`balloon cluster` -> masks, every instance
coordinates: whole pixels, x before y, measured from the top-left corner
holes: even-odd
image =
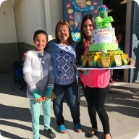
[[[66,3],[66,6],[69,20],[69,24],[71,28],[71,30],[72,30],[76,29],[72,27],[75,26],[76,26],[78,30],[80,30],[81,24],[82,23],[78,23],[77,26],[75,20],[74,15],[74,10],[77,12],[76,10],[78,10],[78,12],[82,12],[93,11],[93,14],[97,14],[98,12],[97,8],[95,8],[97,5],[97,0],[92,0],[94,1],[88,0],[68,0],[70,1]]]

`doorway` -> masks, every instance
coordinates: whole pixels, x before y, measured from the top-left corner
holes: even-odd
[[[126,17],[127,1],[125,0],[103,0],[104,5],[106,5],[107,6],[109,10],[108,15],[113,17],[114,21],[113,23],[112,21],[112,25],[115,29],[115,34],[117,38],[119,44],[119,48],[125,52],[125,38],[126,22]],[[123,81],[124,79],[124,70],[122,69],[118,70],[113,70],[112,80],[115,81]]]

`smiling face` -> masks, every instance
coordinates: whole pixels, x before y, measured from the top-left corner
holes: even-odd
[[[69,38],[69,27],[66,25],[60,25],[57,30],[57,34],[60,41],[60,43],[67,43]]]
[[[92,37],[92,32],[94,28],[93,27],[92,21],[89,19],[88,19],[84,22],[83,27],[83,31],[86,37],[89,39]]]
[[[36,36],[34,40],[35,47],[37,51],[42,52],[43,52],[45,47],[46,47],[47,40],[47,36],[44,34],[40,34],[36,35]]]

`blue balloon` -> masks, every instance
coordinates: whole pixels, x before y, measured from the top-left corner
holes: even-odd
[[[90,10],[93,10],[94,8],[94,6],[92,4],[90,7]]]
[[[73,31],[73,27],[71,25],[70,27],[71,31]]]

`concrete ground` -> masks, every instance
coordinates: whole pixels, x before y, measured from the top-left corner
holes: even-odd
[[[29,101],[26,97],[25,84],[23,90],[19,90],[18,84],[13,81],[12,73],[7,73],[5,74],[0,74],[0,131],[4,139],[32,139],[31,117],[29,109]],[[121,86],[113,86],[114,93],[108,94],[106,101],[106,109],[108,113],[110,122],[111,132],[113,139],[133,139],[138,135],[139,131],[139,84],[135,83],[128,84],[128,83]],[[85,139],[86,135],[85,133],[89,130],[91,126],[87,111],[87,105],[84,97],[81,97],[80,103],[81,119],[81,123],[83,127],[83,133],[77,133],[74,131],[74,127],[69,109],[66,103],[64,103],[64,110],[63,114],[65,118],[65,125],[67,128],[67,134],[60,134],[57,129],[56,122],[52,107],[51,108],[51,116],[52,114],[51,122],[51,126],[56,134],[56,139]],[[103,133],[102,126],[98,117],[98,132],[93,137],[93,139],[104,139]],[[41,139],[45,139],[46,138],[43,133],[43,114],[41,109],[40,124],[40,135]],[[135,139],[139,139],[138,137]]]

